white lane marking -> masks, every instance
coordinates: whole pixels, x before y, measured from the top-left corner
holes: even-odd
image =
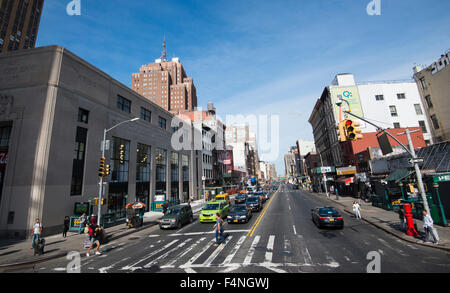
[[[270,234],[267,246],[267,250],[265,256],[265,262],[269,263],[272,262],[273,254],[274,242],[275,236]]]
[[[105,267],[99,269],[99,273],[107,273],[107,270],[109,270],[113,268],[114,266],[123,261],[125,261],[131,258],[129,257],[122,259],[117,262],[114,263],[109,266]]]
[[[293,225],[294,235],[298,235],[297,234],[296,230],[295,225]]]
[[[55,268],[52,270],[57,271],[66,271],[66,268]]]
[[[329,262],[328,264],[323,264],[324,266],[333,267],[331,268],[336,268],[340,266],[340,264],[334,259],[330,256],[326,256],[326,257]]]
[[[154,238],[159,237],[159,235],[150,235],[147,237]]]
[[[170,236],[189,236],[202,235],[215,234],[215,233],[214,229],[213,231],[203,232],[196,232],[182,233],[178,233],[167,235]],[[226,233],[246,233],[250,231],[251,230],[226,230]]]
[[[246,265],[250,264],[255,251],[255,249],[260,239],[260,237],[261,236],[257,235],[252,243],[250,248],[248,252],[248,254],[245,259],[243,264]]]
[[[181,243],[177,246],[166,252],[150,262],[149,264],[144,265],[144,268],[148,268],[152,266],[158,262],[159,260],[163,260],[174,251],[179,250],[192,240],[192,238],[190,238]]]
[[[196,271],[191,268],[188,267],[184,269],[186,273],[196,273]]]
[[[203,241],[207,238],[205,237],[204,237],[200,239],[195,243],[182,252],[181,254],[177,256],[172,260],[163,266],[160,267],[162,268],[173,268],[176,261],[180,259],[192,250],[197,246]]]
[[[121,270],[131,270],[133,271],[139,268],[137,267],[136,266],[136,265],[152,257],[158,253],[165,250],[178,241],[178,239],[175,240],[167,244],[163,247],[155,251],[154,251],[144,258],[136,262],[131,265],[123,267]]]
[[[231,263],[231,261],[241,246],[244,241],[245,241],[246,237],[246,235],[243,235],[238,241],[237,243],[231,252],[226,258],[222,264],[223,265],[225,266]]]
[[[290,257],[291,252],[291,248],[290,241],[288,239],[284,239],[284,262],[287,263],[291,262],[291,255]]]
[[[209,267],[210,267],[211,264],[218,255],[226,246],[232,238],[232,236],[229,236],[229,239],[226,240],[226,244],[222,244],[217,247],[216,249],[203,264],[204,266]]]
[[[206,245],[187,262],[179,267],[183,269],[191,267],[196,260],[204,253],[206,252],[209,247],[210,249],[211,243],[209,242],[214,241],[214,237],[211,241],[208,241]]]
[[[302,254],[304,258],[305,264],[310,265],[312,265],[313,264],[311,256],[306,246],[306,244],[303,235],[298,235],[298,236],[300,239],[300,246],[302,253]]]

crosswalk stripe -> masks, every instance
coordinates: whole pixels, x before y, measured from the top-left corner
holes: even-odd
[[[305,264],[312,265],[312,260],[311,255],[310,255],[305,243],[303,235],[297,235],[300,239],[300,243],[299,243],[301,248],[302,254],[304,258]]]
[[[275,236],[274,235],[270,235],[267,246],[267,250],[268,250],[265,255],[265,262],[269,263],[272,262],[273,253],[274,243]]]
[[[204,266],[209,267],[210,265],[218,255],[226,246],[232,238],[232,236],[229,236],[229,239],[226,240],[226,244],[222,244],[218,247],[215,250],[210,256],[203,264]]]
[[[255,249],[260,239],[260,237],[258,234],[254,239],[250,248],[248,252],[248,254],[244,260],[244,265],[247,265],[251,263],[251,260],[255,251]]]
[[[179,267],[181,268],[189,268],[211,245],[211,241],[215,241],[214,240],[214,237],[212,240],[207,242],[207,244],[187,262],[184,264]]]
[[[245,241],[246,237],[246,235],[243,235],[238,241],[237,243],[231,252],[226,258],[222,264],[220,264],[225,266],[231,263],[231,261],[236,254],[239,249],[244,241]]]
[[[191,238],[188,239],[181,243],[177,246],[166,252],[155,259],[153,260],[149,263],[144,266],[144,268],[148,268],[152,266],[158,262],[158,260],[160,260],[164,259],[171,253],[182,248],[184,246],[193,239]]]
[[[196,247],[203,241],[207,238],[205,237],[204,237],[200,239],[195,243],[189,247],[180,254],[177,256],[172,260],[168,263],[163,266],[160,267],[162,268],[168,268],[173,267],[173,266],[175,262],[183,257],[192,250]]]
[[[178,241],[178,239],[175,240],[167,244],[163,247],[151,253],[146,257],[138,261],[131,265],[123,267],[121,270],[135,270],[139,268],[137,267],[136,266],[136,265],[152,257],[158,253],[165,250]]]

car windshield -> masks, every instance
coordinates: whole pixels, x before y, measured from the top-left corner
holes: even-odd
[[[337,210],[328,208],[320,208],[319,211],[319,215],[322,216],[331,216],[336,217],[334,216],[339,216],[339,212]]]
[[[208,204],[202,209],[205,210],[218,210],[219,208],[219,204]]]
[[[166,215],[178,215],[180,213],[180,209],[171,209],[169,208],[166,213]]]
[[[257,202],[258,200],[258,198],[254,197],[250,197],[246,200],[249,202]]]
[[[234,206],[231,211],[232,212],[238,212],[245,211],[246,209],[246,207],[244,206]]]

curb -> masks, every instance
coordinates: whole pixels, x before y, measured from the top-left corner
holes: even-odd
[[[65,257],[69,251],[67,250],[62,252],[35,260],[29,261],[18,262],[9,264],[0,264],[0,272],[5,272],[18,270],[22,268],[27,268],[34,267],[36,264],[63,257]],[[129,229],[131,230],[115,235],[111,235],[110,237],[106,237],[107,242],[113,241],[132,234],[158,225],[157,222],[154,224],[150,224],[139,228],[133,229]],[[73,250],[79,252],[81,257],[86,257],[86,252],[82,252],[78,250]],[[200,210],[193,211],[193,214],[200,212],[202,208],[198,209]]]
[[[384,227],[384,226],[369,220],[366,218],[362,218],[364,221],[374,226],[379,229],[384,231],[398,238],[408,242],[414,244],[420,245],[426,247],[438,249],[448,252],[450,252],[450,248],[445,247],[441,247],[425,243],[421,243],[420,240],[408,238],[409,236],[401,234],[401,235],[395,230],[393,230],[389,228]],[[348,210],[346,206],[343,204],[337,201],[325,197],[324,199],[334,202],[338,204],[343,207],[344,211],[349,214],[353,215],[353,212]],[[307,192],[315,196],[319,196],[320,197],[321,196],[313,193],[309,192]]]

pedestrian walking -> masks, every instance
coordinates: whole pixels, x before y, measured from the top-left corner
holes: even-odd
[[[438,244],[438,238],[435,232],[434,230],[433,232],[433,220],[431,216],[424,210],[423,213],[423,218],[425,234],[425,238],[424,243],[429,242],[429,238],[430,234],[432,235],[434,244]]]
[[[220,215],[220,213],[216,213],[216,223],[214,227],[216,236],[216,242],[213,246],[217,246],[221,243],[224,244],[225,244],[224,230],[224,222]],[[219,242],[219,236],[220,238],[220,243]]]
[[[165,215],[169,205],[169,202],[167,201],[163,204],[162,209],[163,207],[163,214]]]
[[[87,217],[85,213],[83,213],[81,217],[79,219],[79,224],[80,222],[79,227],[78,234],[80,234],[85,231],[84,230],[87,224]]]
[[[64,219],[64,223],[63,226],[64,224],[63,231],[63,238],[66,238],[67,237],[67,233],[69,229],[69,226],[70,220],[68,216],[67,215]]]
[[[90,256],[90,252],[94,245],[95,243],[96,245],[96,255],[100,255],[101,254],[99,250],[100,249],[101,229],[95,222],[95,220],[93,221],[91,221],[91,223],[89,226],[89,231],[90,241],[91,243],[86,254],[87,258],[88,257]]]
[[[355,213],[355,217],[359,219],[363,218],[361,216],[361,212],[360,210],[361,208],[357,201],[354,201],[353,204],[353,210]]]
[[[337,185],[335,188],[336,200],[339,200],[338,189]]]
[[[42,224],[39,219],[36,219],[35,223],[32,230],[32,247],[29,249],[34,249],[36,244],[37,244],[41,236],[42,232]]]
[[[406,231],[406,219],[404,211],[401,205],[400,208],[398,212],[399,213],[399,217],[401,228],[402,231]]]

